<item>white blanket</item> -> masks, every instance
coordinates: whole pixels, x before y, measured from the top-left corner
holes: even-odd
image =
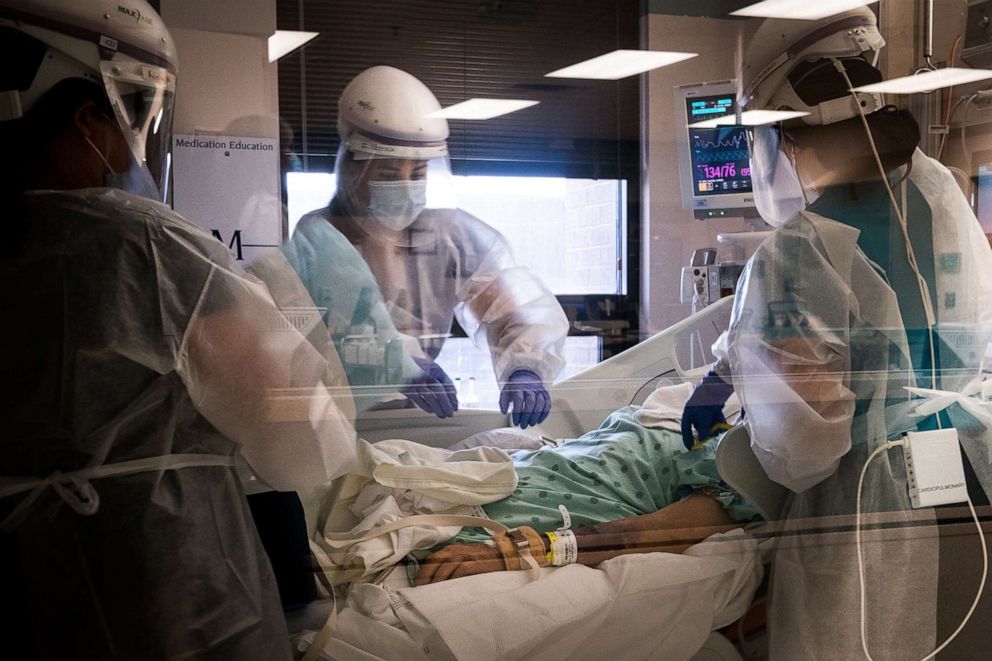
[[[323,542],[325,534],[342,535],[349,539],[359,538],[380,525],[418,514],[440,514],[473,515],[479,505],[499,500],[510,494],[516,486],[517,478],[511,459],[502,449],[481,447],[456,451],[435,448],[404,440],[388,440],[373,444],[360,440],[358,466],[349,474],[334,481],[320,499],[322,509],[314,514],[308,513],[308,521],[315,521],[311,550],[333,583],[347,582],[396,564],[412,550],[428,549],[455,536],[461,527],[412,526],[369,540],[334,549]]]
[[[573,565],[553,570],[545,568],[542,578],[531,583],[524,572],[502,572],[473,576],[421,587],[395,590],[365,584],[354,589],[341,616],[337,633],[325,649],[325,657],[339,661],[354,659],[444,659],[509,661],[515,659],[569,660],[688,659],[696,653],[713,629],[732,623],[745,612],[763,573],[756,541],[739,531],[713,536],[682,554],[654,553],[621,556],[605,562],[596,569]]]

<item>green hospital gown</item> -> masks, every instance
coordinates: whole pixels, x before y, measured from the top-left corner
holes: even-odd
[[[757,511],[720,480],[715,463],[717,440],[713,439],[690,451],[686,451],[679,432],[641,426],[633,417],[638,407],[630,406],[615,411],[596,429],[556,447],[514,453],[512,457],[519,479],[516,490],[507,498],[483,506],[487,516],[510,527],[527,525],[542,533],[562,527],[561,504],[568,510],[573,528],[652,513],[676,501],[695,490],[702,490],[719,500],[735,521],[749,521],[757,516]],[[486,540],[489,534],[477,528],[466,528],[453,541],[474,542]]]

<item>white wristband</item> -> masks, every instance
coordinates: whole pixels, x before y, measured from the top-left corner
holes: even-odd
[[[558,530],[558,531],[546,533],[549,540],[549,546],[548,559],[553,566],[561,566],[576,563],[578,554],[577,541],[574,533],[570,530]]]

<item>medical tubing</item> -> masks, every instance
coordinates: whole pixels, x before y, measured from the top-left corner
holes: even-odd
[[[965,103],[972,103],[977,96],[977,94],[973,94],[969,96],[963,96],[956,102],[947,115],[944,123],[948,126],[948,132],[943,135],[935,157],[939,162],[940,160],[947,141],[950,129],[949,130],[950,123],[956,114],[961,105]],[[962,128],[962,136],[965,129],[963,123]]]
[[[924,278],[919,268],[908,232],[908,226],[905,216],[896,200],[894,192],[890,184],[857,93],[853,91],[853,85],[842,63],[837,58],[832,58],[834,66],[843,77],[850,90],[867,136],[872,153],[893,208],[899,221],[906,246],[908,261],[916,276],[919,289],[927,320],[928,339],[931,362],[931,372],[930,379],[932,388],[937,390],[936,373],[936,356],[933,329],[936,322],[936,318],[931,297]]]
[[[861,498],[864,479],[870,464],[878,455],[893,447],[906,445],[904,440],[887,441],[875,450],[867,459],[860,474],[857,491],[856,510],[856,549],[858,561],[859,577],[860,617],[860,629],[862,650],[867,661],[875,661],[868,650],[867,643],[866,592],[863,557],[862,558],[860,529],[861,517]],[[979,588],[970,608],[955,631],[937,647],[922,658],[921,661],[926,661],[934,657],[943,650],[958,636],[972,616],[980,601],[988,575],[988,552],[983,532],[971,499],[967,497],[967,502],[978,532],[978,537],[981,545],[983,562],[983,570]]]
[[[968,97],[966,102],[964,115],[962,120],[962,124],[960,134],[960,144],[963,157],[967,156],[966,133],[970,112],[972,106],[979,95],[976,93]]]
[[[321,541],[333,549],[345,548],[353,544],[371,540],[399,529],[415,526],[473,526],[482,527],[497,535],[507,535],[511,529],[502,523],[486,518],[471,516],[444,514],[428,514],[404,517],[388,523],[376,526],[363,535],[355,536],[351,532],[335,533],[320,533]]]

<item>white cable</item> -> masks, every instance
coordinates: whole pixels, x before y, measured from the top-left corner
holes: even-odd
[[[956,630],[942,643],[932,652],[924,657],[922,661],[927,661],[935,656],[949,645],[958,635],[963,629],[971,617],[978,605],[984,589],[988,574],[988,552],[983,532],[972,502],[969,495],[967,502],[978,532],[978,535],[982,550],[983,566],[982,577],[977,594],[968,612]]]
[[[856,512],[856,550],[858,559],[859,579],[860,611],[860,628],[862,649],[867,661],[874,661],[868,650],[867,641],[866,596],[864,565],[861,549],[860,525],[861,521],[861,500],[864,479],[869,465],[878,455],[893,447],[900,446],[905,446],[905,441],[901,440],[887,442],[875,450],[867,459],[860,474],[857,491]],[[968,497],[967,502],[977,529],[982,551],[983,567],[982,576],[977,593],[969,610],[955,631],[936,648],[920,660],[927,661],[946,648],[959,634],[964,628],[972,616],[980,601],[988,575],[988,552],[982,529],[970,497]]]
[[[690,369],[695,369],[696,365],[696,342],[694,341],[694,337],[697,331],[693,331],[689,336],[690,360]],[[698,296],[694,291],[691,303],[691,316],[695,316],[698,310],[697,307]],[[699,359],[703,359],[701,355]]]
[[[977,93],[971,95],[967,100],[965,105],[964,118],[963,116],[960,135],[961,157],[963,160],[967,161],[966,131],[971,107],[978,96]]]
[[[933,334],[933,328],[936,322],[936,317],[929,291],[924,278],[919,268],[908,232],[908,225],[902,210],[897,202],[879,154],[858,95],[852,90],[852,95],[866,134],[878,169],[891,203],[901,227],[906,247],[908,260],[916,276],[927,321],[928,338],[931,361],[931,388],[937,389],[935,350],[935,344]],[[843,77],[850,90],[854,87],[842,63],[833,57],[834,66]]]
[[[936,320],[928,288],[918,266],[908,232],[908,225],[902,210],[897,203],[875,143],[863,109],[856,93],[851,91],[877,166],[891,203],[900,223],[906,245],[908,260],[916,275],[927,319],[929,345],[931,361],[931,383],[933,388],[937,389],[936,380],[937,370],[933,329]],[[860,626],[862,649],[867,659],[873,661],[867,646],[866,594],[860,530],[861,516],[861,498],[864,479],[870,464],[878,455],[893,447],[906,445],[903,440],[885,442],[868,457],[859,477],[856,507],[856,550],[858,558],[860,606]],[[922,661],[932,658],[954,640],[970,619],[980,600],[988,574],[988,554],[983,531],[969,496],[967,502],[977,529],[983,557],[983,570],[980,585],[972,605],[965,617],[955,631],[933,651],[923,657]],[[833,59],[834,66],[844,78],[850,90],[853,86],[843,66],[837,59]],[[967,122],[967,107],[962,131],[962,145]],[[939,414],[936,418],[939,428],[941,424]],[[974,97],[968,100],[969,108]]]
[[[903,440],[887,442],[876,449],[867,459],[862,469],[858,483],[856,505],[856,549],[858,561],[860,606],[860,628],[862,649],[868,661],[874,661],[867,648],[866,615],[866,595],[864,573],[864,567],[861,549],[860,525],[861,519],[861,498],[864,478],[871,462],[880,454],[892,447],[906,445]]]

